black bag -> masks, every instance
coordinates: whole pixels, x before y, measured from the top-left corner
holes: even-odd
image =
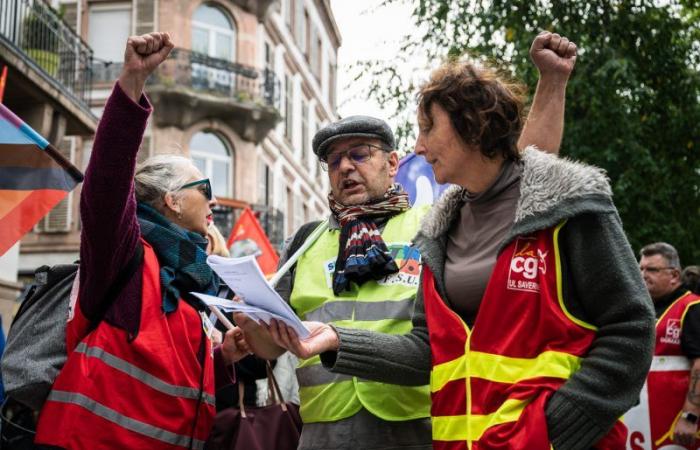
[[[271,367],[268,361],[267,365],[268,379],[268,386],[272,403],[264,407],[246,407],[242,401],[244,388],[243,383],[238,382],[239,396],[239,403],[238,408],[229,408],[217,413],[212,431],[206,443],[206,450],[297,450],[302,426],[302,422],[299,412],[299,406],[290,402],[285,402],[282,395]]]
[[[72,286],[78,271],[79,263],[39,267],[35,272],[34,282],[29,287],[9,330],[1,364],[2,376],[5,388],[6,400],[0,409],[2,424],[0,435],[0,449],[10,449],[21,448],[16,435],[26,435],[28,439],[33,440],[33,424],[26,418],[35,416],[43,405],[59,372],[67,359],[65,343],[66,322],[68,318]],[[131,259],[107,291],[103,308],[98,317],[102,318],[111,304],[143,262],[143,246],[139,242]],[[99,324],[98,320],[90,324],[92,330]]]

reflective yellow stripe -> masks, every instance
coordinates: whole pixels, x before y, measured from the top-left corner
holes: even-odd
[[[517,358],[471,351],[468,358],[464,355],[451,361],[433,367],[431,374],[431,391],[436,392],[442,389],[448,382],[466,378],[467,372],[467,358],[472,378],[479,378],[496,382],[513,384],[528,379],[540,377],[547,377],[567,379],[580,368],[581,358],[564,352],[546,351],[534,358]]]
[[[546,351],[533,358],[517,358],[478,352],[470,352],[471,376],[496,382],[515,384],[523,380],[541,377],[547,377],[567,379],[580,368],[581,358],[567,353],[554,351]]]
[[[431,392],[436,392],[442,389],[448,382],[466,378],[467,364],[466,366],[467,356],[463,355],[451,361],[434,366],[431,371],[431,377],[430,382]]]
[[[433,439],[440,441],[475,441],[481,438],[481,437],[488,428],[502,424],[517,421],[525,407],[529,404],[528,400],[509,399],[504,402],[496,412],[486,415],[480,415],[470,414],[468,421],[466,415],[450,416],[437,416],[432,418]]]

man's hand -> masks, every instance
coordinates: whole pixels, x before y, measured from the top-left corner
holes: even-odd
[[[246,356],[250,353],[250,349],[246,341],[242,330],[238,327],[234,327],[225,333],[221,349],[224,360],[227,365],[233,364]]]
[[[146,80],[151,74],[168,56],[174,46],[168,33],[154,32],[138,36],[130,36],[127,41],[124,56],[124,64],[119,80],[120,86],[131,99],[138,102],[144,87]]]
[[[306,359],[329,350],[337,350],[339,346],[339,338],[335,330],[330,326],[324,323],[318,322],[304,322],[304,324],[311,332],[310,336],[303,340],[300,340],[296,332],[290,327],[280,321],[272,320],[268,328],[269,332],[276,344],[286,349],[299,358]]]
[[[276,344],[270,335],[266,326],[259,324],[245,314],[240,312],[234,312],[233,317],[236,324],[243,330],[246,341],[254,353],[259,357],[271,360],[276,358],[285,352],[285,349]],[[241,303],[242,299],[236,295],[233,300]]]
[[[577,46],[567,38],[555,33],[544,31],[535,38],[530,49],[530,57],[540,73],[540,78],[545,78],[549,77],[567,80],[575,67]]]

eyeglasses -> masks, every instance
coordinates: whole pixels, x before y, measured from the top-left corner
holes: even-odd
[[[347,156],[350,162],[355,166],[364,163],[370,159],[372,155],[372,149],[375,149],[385,151],[383,147],[371,144],[361,144],[340,152],[332,153],[320,159],[320,164],[323,170],[337,170],[344,156]]]
[[[188,188],[197,187],[200,192],[209,200],[211,201],[213,197],[212,192],[211,184],[209,178],[194,181],[186,184],[177,189],[178,191],[184,189]]]
[[[654,274],[658,273],[664,270],[674,270],[674,268],[672,267],[640,267],[640,271],[642,272],[646,272]]]

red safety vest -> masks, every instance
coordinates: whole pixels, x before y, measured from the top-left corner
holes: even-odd
[[[672,444],[673,429],[683,407],[689,386],[690,363],[687,358],[683,355],[681,347],[681,334],[685,316],[690,307],[700,302],[700,297],[688,291],[672,303],[657,321],[655,354],[651,369],[647,378],[647,388],[649,399],[649,423],[654,449]],[[700,447],[699,443],[692,448]]]
[[[68,323],[67,348],[72,349],[40,414],[35,443],[71,449],[181,449],[185,448],[202,449],[212,426],[215,413],[213,362],[211,342],[203,331],[203,323],[199,313],[184,301],[180,301],[177,310],[168,314],[163,313],[158,260],[152,248],[144,242],[143,280],[140,331],[134,341],[128,341],[126,332],[103,321],[89,334],[76,345],[69,341],[84,329],[86,322],[80,312]],[[200,345],[205,345],[204,368],[198,359]]]
[[[562,225],[517,238],[499,254],[472,329],[441,299],[436,289],[434,276],[428,266],[423,269],[423,291],[432,355],[431,377],[433,444],[435,450],[496,449],[550,450],[545,413],[546,401],[577,370],[595,337],[596,328],[571,316],[564,307],[561,292],[561,270],[557,237]],[[619,421],[609,435],[598,443],[597,449],[624,449],[627,431]]]

